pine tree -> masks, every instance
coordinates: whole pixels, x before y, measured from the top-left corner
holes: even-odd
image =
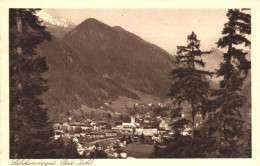
[[[218,125],[214,128],[217,133],[217,141],[219,153],[219,157],[243,157],[242,146],[240,138],[244,135],[243,130],[243,126],[244,122],[241,118],[241,114],[239,109],[243,106],[246,100],[244,96],[241,95],[240,91],[242,90],[243,82],[246,77],[251,66],[249,61],[246,58],[246,52],[243,52],[243,50],[236,47],[244,44],[245,47],[251,47],[251,42],[247,38],[251,33],[251,18],[250,14],[245,13],[238,9],[229,9],[227,13],[228,21],[224,26],[222,33],[223,37],[221,37],[217,43],[219,48],[227,48],[227,52],[223,55],[224,61],[220,64],[220,68],[217,72],[217,77],[224,77],[220,82],[220,89],[213,92],[212,95],[214,98],[214,106],[213,119],[214,123]]]
[[[50,41],[51,37],[50,33],[44,30],[46,27],[42,26],[35,13],[40,9],[9,9],[9,28],[10,42],[9,52],[10,92],[10,158],[49,158],[53,157],[53,152],[51,149],[52,146],[50,138],[53,134],[52,124],[48,121],[47,109],[40,97],[48,88],[46,80],[40,75],[48,69],[45,58],[38,55],[36,51],[37,46],[45,40]]]
[[[228,21],[224,26],[222,33],[223,37],[218,40],[217,44],[219,48],[228,48],[227,53],[224,54],[223,59],[224,57],[224,62],[220,64],[220,68],[217,73],[217,76],[223,76],[224,78],[220,83],[220,87],[225,89],[229,91],[237,91],[241,90],[242,85],[246,75],[247,75],[248,71],[251,67],[251,62],[246,59],[247,52],[242,52],[244,51],[233,46],[238,46],[244,44],[245,47],[251,47],[251,42],[246,37],[251,34],[251,18],[250,14],[243,13],[238,9],[229,9],[227,13]]]
[[[76,158],[80,158],[80,154],[79,156],[77,149],[77,145],[74,141],[73,143],[73,139],[71,138],[67,140],[66,141],[65,146],[65,150],[64,152],[65,156],[63,157],[68,158],[74,159]]]
[[[195,125],[194,122],[196,114],[201,113],[205,117],[206,113],[205,106],[208,102],[209,88],[209,84],[207,76],[212,76],[213,73],[206,71],[197,69],[199,66],[204,68],[205,64],[201,58],[202,54],[210,53],[208,52],[202,52],[200,49],[200,42],[197,38],[196,34],[193,31],[187,38],[187,46],[177,46],[178,50],[177,55],[177,61],[181,66],[178,68],[173,70],[170,74],[173,83],[170,90],[171,91],[169,95],[173,101],[176,107],[172,112],[172,118],[175,119],[175,124],[174,122],[173,127],[175,134],[176,141],[184,139],[178,139],[182,137],[181,134],[187,126],[191,126],[192,130],[192,139],[194,142],[194,129]],[[184,111],[183,106],[185,105],[189,105],[189,110]],[[190,118],[180,116],[183,114],[187,114],[190,115]],[[191,148],[191,156],[194,156],[193,150]]]
[[[200,58],[202,54],[210,53],[208,52],[202,52],[200,49],[200,42],[197,38],[196,34],[193,32],[187,38],[188,46],[177,46],[178,50],[177,55],[177,62],[183,65],[179,68],[175,69],[170,73],[171,79],[175,81],[171,86],[171,91],[169,95],[173,101],[174,104],[178,106],[173,112],[173,118],[181,117],[181,112],[183,112],[182,108],[185,102],[189,104],[191,109],[188,111],[191,116],[192,136],[194,136],[194,119],[197,113],[201,113],[205,116],[205,111],[202,106],[208,101],[209,87],[209,83],[206,76],[210,76],[214,73],[197,69],[196,65],[204,68],[205,64]]]

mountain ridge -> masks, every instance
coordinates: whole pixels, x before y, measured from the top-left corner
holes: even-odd
[[[78,112],[87,112],[88,110],[105,111],[104,103],[110,102],[120,104],[120,106],[112,107],[108,109],[120,112],[125,112],[124,105],[130,104],[125,101],[139,102],[161,102],[167,99],[171,83],[168,76],[172,69],[176,68],[175,57],[171,55],[166,51],[155,45],[144,40],[138,36],[118,26],[112,27],[101,22],[93,18],[91,18],[84,21],[59,38],[55,38],[51,43],[44,43],[41,47],[40,51],[43,56],[46,56],[47,63],[49,67],[49,71],[43,76],[49,80],[49,90],[43,97],[45,102],[50,110],[50,115],[51,119],[61,121],[74,114],[79,110],[84,110]],[[212,53],[208,55],[203,56],[203,60],[207,63],[205,70],[216,69],[223,57],[223,52],[216,48],[211,48]],[[217,82],[210,82],[212,87],[217,87]],[[143,96],[151,96],[149,100],[143,98]],[[152,99],[153,95],[157,100]],[[250,88],[248,84],[247,89]]]
[[[65,34],[74,28],[75,28],[75,24],[63,18],[55,17],[46,12],[42,10],[41,10],[36,14],[42,22],[42,26],[43,25],[47,27],[47,31],[51,32],[51,34],[57,38],[62,38],[64,34]]]
[[[48,72],[44,75],[49,81],[49,90],[43,97],[46,104],[51,111],[51,116],[53,120],[72,114],[76,110],[87,107],[96,108],[103,106],[105,102],[118,100],[120,96],[135,100],[142,100],[142,97],[134,92],[137,91],[141,93],[159,97],[160,98],[167,98],[167,94],[170,87],[170,81],[167,76],[174,67],[174,57],[162,49],[123,29],[111,27],[94,19],[88,19],[68,32],[61,38],[56,38],[50,43],[44,43],[41,47],[41,54],[46,57],[49,68]]]

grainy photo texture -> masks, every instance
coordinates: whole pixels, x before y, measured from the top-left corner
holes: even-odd
[[[36,159],[124,158],[251,158],[251,23],[251,10],[246,8],[236,9],[89,9],[23,9],[9,9],[9,83],[10,91],[10,159]]]

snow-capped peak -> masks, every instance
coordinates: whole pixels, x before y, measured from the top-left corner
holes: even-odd
[[[58,26],[67,27],[65,28],[70,27],[74,27],[75,25],[64,18],[60,18],[52,16],[46,12],[42,10],[41,9],[38,13],[37,11],[37,16],[45,23],[43,24]]]

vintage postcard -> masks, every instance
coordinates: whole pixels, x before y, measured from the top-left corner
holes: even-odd
[[[173,2],[172,1],[124,1],[106,1],[102,3],[86,1],[46,1],[46,3],[27,1],[2,2],[0,38],[1,45],[1,120],[0,165],[73,165],[136,164],[140,165],[175,164],[187,165],[191,164],[240,165],[256,165],[259,157],[259,123],[257,118],[259,118],[257,98],[259,91],[258,61],[257,34],[259,35],[257,20],[259,16],[259,1],[213,1],[211,5],[201,1]]]

